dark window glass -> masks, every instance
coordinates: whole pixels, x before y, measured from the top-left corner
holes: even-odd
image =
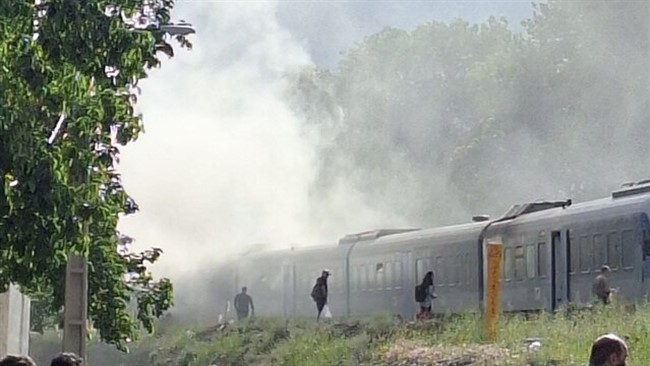
[[[536,249],[535,245],[528,245],[526,248],[526,270],[528,278],[531,279],[536,277],[536,268],[537,262],[536,253]]]
[[[397,288],[401,287],[402,283],[402,266],[401,262],[396,262],[395,265],[395,287]]]
[[[620,234],[617,232],[610,232],[607,236],[607,240],[608,264],[612,270],[619,268],[621,261],[621,247]]]
[[[577,272],[579,267],[580,255],[579,244],[577,240],[574,236],[570,236],[570,273],[575,273]]]
[[[513,263],[512,248],[505,248],[504,253],[504,263],[505,261],[504,269],[505,279],[508,280],[512,279],[513,269]]]
[[[580,236],[580,270],[583,272],[588,272],[593,265],[592,255],[592,251],[590,247],[590,242],[589,237],[585,236]]]
[[[548,264],[547,259],[546,246],[544,242],[541,242],[537,244],[537,250],[538,254],[537,259],[538,263],[537,264],[539,276],[546,276],[547,274],[547,268]]]
[[[466,253],[464,256],[464,261],[462,264],[462,265],[465,269],[465,280],[466,284],[470,285],[471,269],[471,265],[469,262],[469,254]]]
[[[602,234],[597,234],[593,236],[594,258],[594,269],[599,269],[603,265],[607,263],[607,250],[606,246],[605,239]]]
[[[634,266],[635,260],[635,253],[636,255],[635,246],[634,235],[633,231],[629,230],[624,230],[622,234],[622,249],[623,251],[622,264],[624,268],[630,268]]]
[[[517,246],[515,249],[515,280],[519,281],[524,279],[525,274],[525,263],[524,250],[523,246]]]

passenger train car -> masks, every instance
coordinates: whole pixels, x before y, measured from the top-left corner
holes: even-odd
[[[585,305],[592,301],[591,283],[601,266],[607,264],[613,269],[609,277],[612,286],[619,288],[618,298],[632,303],[644,299],[650,292],[650,180],[622,187],[607,198],[576,204],[570,201],[529,203],[514,206],[503,216],[494,220],[477,218],[473,223],[430,229],[399,229],[379,230],[349,235],[330,245],[253,252],[240,258],[233,266],[229,298],[242,286],[247,286],[255,301],[257,314],[293,316],[315,316],[315,306],[310,297],[311,289],[322,269],[328,268],[332,274],[329,280],[329,305],[334,316],[362,315],[379,312],[388,312],[411,318],[415,315],[414,288],[428,270],[434,271],[437,297],[432,310],[438,313],[474,312],[482,310],[486,278],[485,243],[498,242],[503,244],[501,291],[502,310],[507,311],[553,311],[568,304]]]

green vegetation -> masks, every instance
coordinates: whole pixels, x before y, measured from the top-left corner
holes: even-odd
[[[549,365],[584,365],[591,342],[598,336],[607,332],[613,332],[627,338],[632,353],[628,365],[645,365],[650,357],[650,305],[637,310],[614,307],[605,308],[598,306],[591,310],[553,315],[545,314],[503,316],[500,322],[498,341],[488,346],[483,339],[483,323],[479,316],[471,315],[455,316],[418,324],[401,323],[394,317],[380,316],[352,321],[317,324],[310,320],[290,320],[255,318],[243,323],[211,327],[207,329],[193,330],[178,328],[168,328],[155,337],[148,337],[134,345],[132,355],[126,355],[108,351],[101,344],[91,343],[89,353],[91,366],[127,365],[172,366],[297,365],[313,366],[350,365],[423,365],[448,360],[437,365],[453,365],[452,361],[474,362],[467,365]],[[538,338],[542,344],[538,351],[530,351],[524,341],[528,338]],[[43,338],[34,339],[33,352],[37,360],[40,352],[45,352]]]
[[[533,17],[514,31],[507,19],[493,17],[479,25],[460,20],[449,23],[432,21],[410,30],[387,28],[366,38],[345,53],[338,67],[332,70],[309,68],[292,75],[288,97],[294,108],[321,137],[318,148],[320,175],[315,183],[322,201],[318,214],[328,218],[331,197],[336,195],[342,180],[361,194],[368,208],[401,216],[411,226],[427,227],[466,221],[475,213],[501,214],[514,202],[541,199],[567,199],[582,200],[600,197],[627,179],[637,180],[650,174],[648,161],[637,157],[650,155],[650,145],[641,137],[648,135],[648,62],[650,24],[637,14],[649,14],[648,2],[618,1],[573,1],[551,0],[534,4]]]
[[[136,212],[139,207],[126,192],[115,169],[120,146],[136,140],[142,129],[142,118],[134,112],[138,82],[147,76],[147,70],[160,65],[159,52],[172,56],[174,51],[161,32],[136,28],[141,24],[169,24],[173,1],[96,0],[80,1],[56,0],[40,2],[18,0],[0,2],[0,156],[0,290],[10,283],[17,283],[34,301],[33,323],[38,330],[56,323],[63,304],[65,268],[69,253],[85,256],[89,262],[89,317],[103,340],[120,346],[138,334],[140,326],[151,332],[152,321],[170,307],[172,286],[168,279],[154,280],[146,267],[162,254],[158,248],[134,254],[129,247],[132,239],[116,231],[119,217]],[[137,311],[128,308],[132,297],[137,304]],[[182,45],[188,45],[184,37],[176,37]]]

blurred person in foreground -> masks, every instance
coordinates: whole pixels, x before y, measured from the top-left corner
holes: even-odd
[[[607,333],[597,338],[593,343],[591,349],[588,366],[625,366],[628,353],[628,347],[625,341],[616,335],[611,333]]]
[[[74,353],[60,353],[52,360],[50,366],[82,366],[82,359]]]
[[[28,356],[8,355],[0,359],[0,366],[36,366],[35,362]]]

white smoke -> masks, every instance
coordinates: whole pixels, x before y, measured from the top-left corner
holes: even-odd
[[[175,18],[191,21],[198,33],[191,38],[195,48],[190,52],[178,49],[175,59],[163,63],[162,69],[151,72],[150,78],[141,83],[143,92],[138,109],[143,112],[146,131],[136,143],[124,148],[120,167],[126,189],[139,203],[141,212],[121,220],[120,230],[135,237],[140,247],[157,246],[164,250],[157,273],[173,276],[224,257],[246,245],[257,242],[287,243],[298,239],[313,240],[305,221],[308,211],[308,190],[316,170],[313,148],[308,136],[302,133],[301,124],[281,99],[284,83],[282,75],[285,71],[311,64],[310,58],[303,48],[279,25],[275,17],[277,2],[238,3],[224,2],[212,3],[180,2],[174,12]]]

